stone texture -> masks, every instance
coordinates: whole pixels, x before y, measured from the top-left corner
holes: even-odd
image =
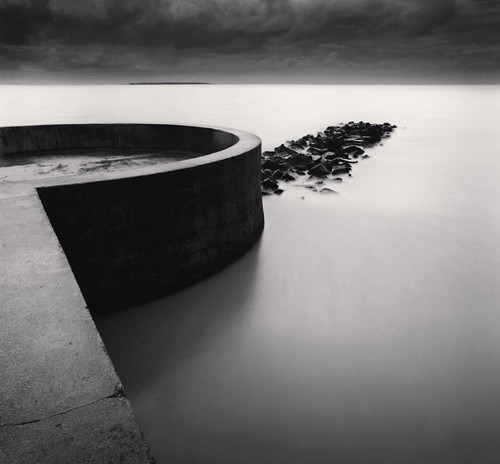
[[[38,463],[63,464],[115,464],[149,464],[154,462],[137,423],[130,415],[130,406],[126,398],[105,398],[92,404],[22,425],[12,425],[0,427],[0,462],[8,464],[33,464]]]

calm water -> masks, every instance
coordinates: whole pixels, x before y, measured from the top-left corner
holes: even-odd
[[[497,463],[500,455],[500,145],[497,132],[500,118],[500,87],[283,86],[69,87],[0,87],[0,125],[82,122],[142,122],[208,124],[246,129],[262,137],[264,150],[335,123],[360,120],[398,124],[398,129],[384,145],[371,150],[372,157],[356,165],[352,175],[336,188],[340,195],[319,196],[298,188],[286,190],[281,197],[265,198],[266,227],[261,240],[243,259],[209,280],[164,299],[96,321],[158,463]]]

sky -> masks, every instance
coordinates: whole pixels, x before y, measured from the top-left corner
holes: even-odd
[[[86,0],[0,0],[0,83],[86,83],[179,82],[321,84],[500,84],[500,0]]]

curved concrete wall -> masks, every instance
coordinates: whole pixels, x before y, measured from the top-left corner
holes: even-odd
[[[236,144],[239,138],[236,133],[214,128],[202,127],[144,124],[88,124],[84,125],[57,125],[6,127],[0,128],[0,155],[5,155],[25,152],[62,150],[80,148],[165,148],[190,151],[202,154],[208,154],[225,149]],[[249,134],[238,131],[243,138],[248,138]]]
[[[114,124],[110,125],[83,125],[12,127],[1,129],[0,152],[4,154],[32,151],[49,151],[65,149],[121,147],[139,148],[156,147],[197,152],[206,156],[169,164],[158,170],[137,171],[137,175],[98,181],[76,178],[74,183],[37,187],[40,198],[73,270],[90,310],[96,314],[131,306],[185,287],[217,272],[238,258],[254,244],[263,230],[264,220],[260,187],[260,140],[251,134],[240,131],[201,127],[157,125]]]

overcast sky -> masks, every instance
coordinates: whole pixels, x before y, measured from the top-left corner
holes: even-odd
[[[0,0],[0,83],[68,82],[124,83],[132,81],[184,81],[282,83],[500,83],[500,0],[86,0]]]

